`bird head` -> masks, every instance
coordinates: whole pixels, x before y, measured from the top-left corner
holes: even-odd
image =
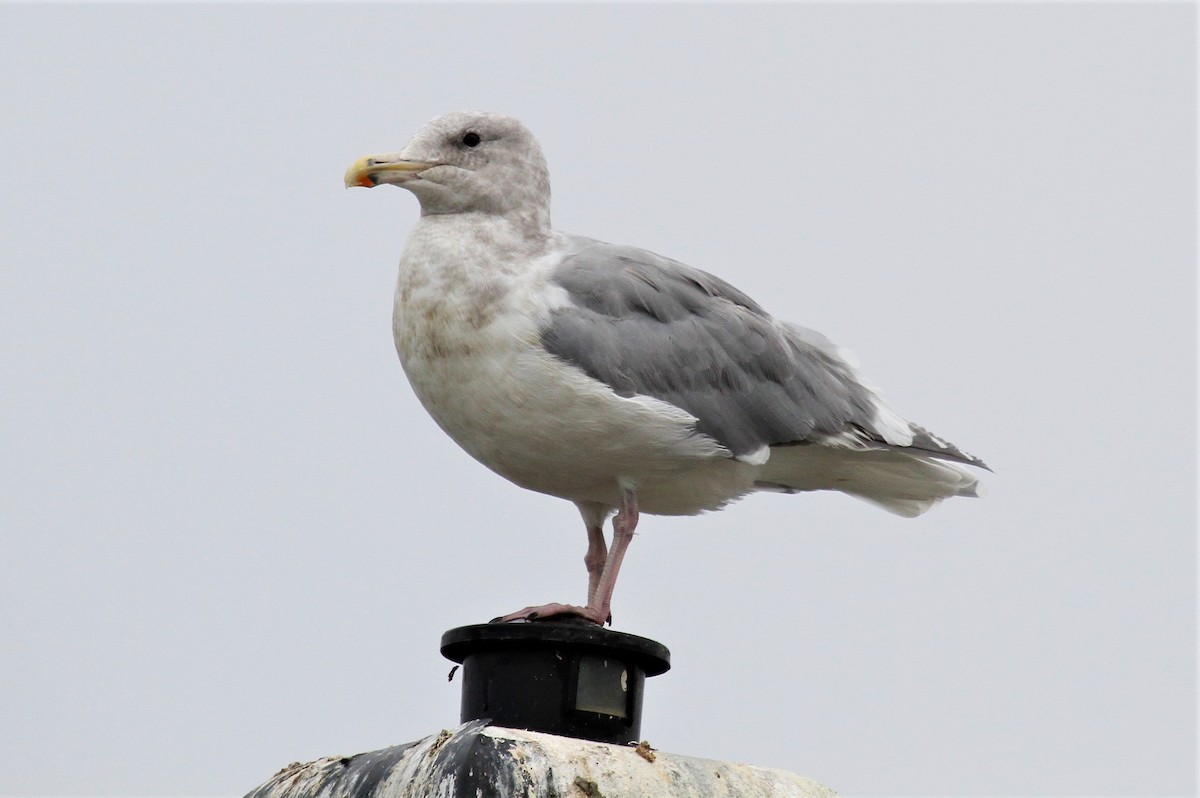
[[[516,119],[489,112],[454,112],[437,117],[425,125],[402,150],[396,153],[367,156],[353,163],[345,174],[346,187],[371,187],[388,183],[408,189],[419,199],[423,215],[465,213],[478,213],[491,215],[526,214],[533,210],[548,227],[549,220],[549,181],[548,170],[540,147],[530,132]]]

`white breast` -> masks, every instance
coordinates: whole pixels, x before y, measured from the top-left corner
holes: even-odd
[[[397,287],[393,325],[397,352],[419,400],[444,431],[477,460],[521,486],[572,500],[618,504],[621,486],[637,487],[642,508],[648,513],[692,513],[719,506],[751,489],[752,473],[708,437],[693,434],[694,417],[679,408],[648,397],[622,398],[578,369],[551,356],[540,346],[539,329],[554,307],[569,300],[548,279],[560,256],[554,247],[532,260],[520,258],[523,268],[497,260],[494,240],[484,247],[465,245],[460,231],[451,239],[436,223],[415,231],[405,252]]]

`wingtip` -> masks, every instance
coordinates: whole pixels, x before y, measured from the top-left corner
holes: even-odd
[[[913,434],[913,441],[907,448],[916,449],[943,459],[968,465],[992,472],[993,470],[984,461],[949,442],[917,424],[908,422]]]

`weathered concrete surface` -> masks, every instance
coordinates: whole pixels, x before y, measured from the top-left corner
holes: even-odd
[[[349,757],[326,757],[307,764],[292,764],[250,794],[246,798],[556,798],[698,798],[743,796],[757,798],[837,798],[833,791],[809,779],[784,771],[669,754],[651,750],[646,746],[620,746],[484,725],[484,721],[475,721],[413,743]]]

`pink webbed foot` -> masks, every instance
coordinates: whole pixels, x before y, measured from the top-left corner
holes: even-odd
[[[601,618],[601,608],[587,607],[557,603],[552,603],[544,605],[528,607],[495,619],[491,622],[498,623],[521,621],[531,621],[564,616],[571,616],[580,618],[594,624],[602,626],[606,623],[611,623],[611,612],[607,617]]]

